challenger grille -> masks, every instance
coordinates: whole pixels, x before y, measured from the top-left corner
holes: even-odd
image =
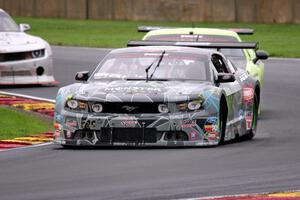
[[[0,62],[4,62],[15,61],[31,59],[43,57],[45,55],[45,51],[44,49],[40,49],[40,50],[29,51],[25,52],[7,53],[0,53]]]
[[[142,103],[134,102],[136,103],[117,102],[112,103],[106,102],[104,103],[100,103],[103,105],[103,109],[102,113],[108,113],[133,114],[153,113],[159,113],[158,109],[158,105],[161,103],[146,103],[140,102]]]

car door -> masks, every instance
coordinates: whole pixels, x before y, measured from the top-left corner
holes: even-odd
[[[241,122],[243,118],[241,113],[242,111],[243,106],[242,101],[242,89],[241,85],[239,81],[239,77],[237,76],[236,71],[234,67],[230,66],[227,59],[222,55],[217,53],[213,54],[212,55],[211,60],[217,73],[229,73],[234,74],[236,80],[232,82],[222,83],[219,84],[219,87],[223,89],[225,91],[226,95],[228,109],[227,128],[231,129],[232,130],[227,132],[231,133],[227,136],[231,139],[239,132],[239,127],[241,127]]]

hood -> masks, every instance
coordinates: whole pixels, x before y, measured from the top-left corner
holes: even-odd
[[[79,83],[68,86],[64,88],[64,93],[72,96],[77,99],[92,101],[124,102],[175,102],[186,101],[198,98],[205,90],[212,88],[212,86],[209,82],[191,81],[187,82],[177,81],[150,81],[147,83],[143,81],[131,81],[117,80],[119,81],[103,82],[98,82],[83,84],[79,84]]]
[[[45,43],[41,38],[32,36],[27,34],[23,32],[0,32],[0,53],[13,52],[17,52],[34,50],[38,49],[45,48]]]

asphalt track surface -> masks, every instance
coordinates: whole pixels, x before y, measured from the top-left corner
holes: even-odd
[[[250,141],[240,141],[214,148],[149,148],[145,149],[125,148],[69,149],[63,149],[53,144],[31,148],[20,149],[0,152],[0,200],[17,199],[29,200],[42,199],[148,199],[171,199],[219,195],[226,195],[244,193],[256,193],[300,189],[300,77],[300,60],[270,59],[266,64],[266,74],[262,97],[262,113],[259,120],[257,137]],[[73,82],[75,71],[93,69],[95,65],[108,51],[96,49],[54,47],[55,75],[61,86]],[[25,88],[20,89],[12,88],[2,90],[54,99],[57,87]]]

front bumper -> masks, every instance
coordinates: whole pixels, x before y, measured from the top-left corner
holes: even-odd
[[[48,55],[43,56],[45,57],[39,58],[26,60],[14,61],[4,62],[0,62],[0,85],[11,85],[28,84],[51,85],[57,84],[54,78],[53,73],[53,64],[52,57]],[[38,75],[39,69],[42,74]]]
[[[64,145],[81,146],[213,146],[218,144],[220,138],[217,114],[212,115],[204,111],[178,113],[163,115],[159,114],[129,115],[103,115],[101,116],[77,114],[65,111],[61,114],[55,113],[55,123],[56,129],[54,142]]]

